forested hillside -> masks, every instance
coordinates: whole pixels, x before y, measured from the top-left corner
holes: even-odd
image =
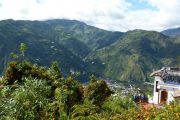
[[[162,67],[163,66],[176,66],[178,62],[177,61],[177,56],[179,56],[180,44],[178,43],[174,43],[174,39],[168,37],[160,33],[153,31],[133,30],[135,31],[130,31],[126,33],[117,41],[111,45],[104,48],[96,51],[92,53],[87,57],[90,59],[99,59],[104,63],[104,67],[103,76],[110,78],[122,80],[129,80],[133,82],[137,82],[146,81],[150,79],[149,76],[153,69],[157,69]]]
[[[108,78],[124,81],[139,82],[144,81],[148,81],[150,72],[154,69],[160,68],[164,66],[177,66],[178,64],[177,59],[180,54],[178,51],[180,50],[179,40],[175,38],[171,38],[160,33],[152,31],[135,30],[126,32],[127,33],[117,32],[105,31],[75,20],[58,20],[37,21],[6,20],[0,21],[0,73],[2,74],[8,61],[12,60],[11,59],[10,54],[18,51],[18,47],[20,43],[25,43],[29,49],[25,53],[26,59],[38,64],[48,66],[54,61],[59,61],[63,74],[67,75],[71,72],[80,72],[81,76],[83,77],[82,81],[84,82],[90,74],[94,74],[99,77]]]

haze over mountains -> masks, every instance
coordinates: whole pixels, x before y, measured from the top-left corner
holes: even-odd
[[[168,36],[175,37],[180,37],[180,27],[176,28],[169,29],[162,31],[162,33]]]
[[[179,65],[177,57],[180,56],[180,39],[178,38],[180,31],[180,29],[176,29],[177,34],[173,34],[173,30],[168,30],[161,32],[163,33],[152,31],[136,30],[125,32],[113,32],[100,29],[75,20],[55,19],[57,20],[37,21],[24,21],[20,20],[16,21],[12,20],[6,20],[0,21],[0,72],[3,73],[6,65],[11,59],[10,54],[12,52],[17,52],[19,44],[22,42],[26,44],[28,48],[27,52],[25,53],[26,59],[38,64],[43,65],[49,66],[52,62],[56,60],[60,62],[60,67],[64,74],[68,74],[73,71],[79,71],[84,78],[80,81],[86,81],[88,76],[91,74],[95,74],[99,77],[108,78],[124,81],[129,81],[139,83],[150,80],[149,75],[154,69],[158,69],[164,66],[175,66]]]

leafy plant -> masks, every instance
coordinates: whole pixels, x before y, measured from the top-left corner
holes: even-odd
[[[121,95],[123,96],[111,97],[102,105],[102,108],[103,110],[108,112],[112,114],[112,113],[116,113],[120,114],[127,110],[129,110],[129,109],[137,107],[136,105],[129,96],[127,96]]]
[[[27,120],[40,119],[46,116],[46,107],[50,102],[51,86],[49,86],[47,82],[44,80],[35,79],[31,78],[25,78],[24,82],[25,83],[12,91],[11,90],[11,94],[7,93],[5,94],[10,94],[5,98],[10,98],[8,99],[4,99],[2,105],[3,108],[5,112],[3,114],[3,118],[12,119],[25,119]],[[7,88],[6,87],[1,90],[1,94]]]
[[[97,113],[99,112],[100,108],[92,103],[92,101],[90,101],[87,99],[85,99],[83,103],[78,105],[74,105],[72,109],[71,118],[75,120],[82,120],[80,119],[85,120],[97,120],[98,118]]]
[[[85,89],[85,94],[84,92],[85,97],[89,99],[90,100],[92,100],[94,104],[98,105],[102,105],[105,100],[114,92],[110,90],[105,81],[101,80],[97,80],[96,82],[96,80],[92,80],[89,84]]]

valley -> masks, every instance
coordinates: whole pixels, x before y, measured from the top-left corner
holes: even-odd
[[[53,61],[57,61],[60,63],[60,67],[64,75],[69,75],[72,71],[81,73],[79,79],[82,82],[87,82],[90,75],[93,74],[98,77],[102,77],[106,79],[113,79],[126,82],[130,82],[134,84],[140,84],[144,82],[149,82],[153,80],[149,75],[153,70],[168,66],[178,66],[179,64],[178,58],[180,55],[180,38],[172,37],[156,31],[135,30],[124,32],[115,32],[103,30],[86,24],[75,20],[71,20],[59,19],[43,21],[37,21],[13,20],[9,19],[0,21],[0,72],[2,75],[8,62],[12,60],[10,54],[18,52],[18,47],[20,43],[25,43],[28,49],[25,54],[27,60],[29,60],[39,65],[44,65],[48,67]]]

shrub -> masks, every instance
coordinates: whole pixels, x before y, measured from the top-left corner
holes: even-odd
[[[88,86],[86,87],[84,91],[85,91],[84,96],[90,100],[93,100],[93,104],[99,105],[103,105],[101,104],[114,92],[110,90],[105,81],[101,80],[95,81],[95,80],[91,82],[90,82]]]
[[[112,114],[113,113],[121,113],[132,108],[133,108],[137,107],[135,103],[132,101],[130,97],[125,96],[121,96],[113,97],[114,96],[110,97],[102,106],[102,109],[107,112]]]
[[[4,79],[5,79],[6,83],[6,85],[11,85],[15,83],[16,81],[19,84],[23,83],[24,78],[27,77],[31,77],[41,79],[51,79],[50,76],[49,74],[48,76],[48,72],[46,68],[44,67],[40,67],[36,65],[34,65],[31,63],[27,61],[17,62],[19,61],[12,61],[14,62],[10,62],[6,71]]]
[[[71,116],[72,119],[81,120],[87,120],[85,119],[90,120],[97,120],[98,118],[97,114],[99,111],[100,110],[99,107],[93,104],[91,100],[90,102],[88,99],[85,99],[83,103],[84,104],[75,105],[73,106]]]
[[[40,119],[46,116],[46,111],[45,106],[49,104],[50,102],[49,96],[51,92],[51,86],[48,85],[46,81],[37,79],[29,78],[25,78],[24,83],[24,84],[13,90],[12,94],[9,95],[9,99],[4,99],[3,106],[5,112],[3,116],[8,119],[25,119],[27,120]],[[0,92],[4,91],[5,88]]]
[[[65,112],[69,113],[69,112],[74,105],[77,104],[81,103],[83,100],[83,89],[82,84],[81,84],[77,81],[73,79],[75,78],[69,77],[65,79],[66,80],[61,81],[61,85],[56,88],[55,93],[55,97],[56,101],[58,101],[62,108],[61,108],[63,112]]]

